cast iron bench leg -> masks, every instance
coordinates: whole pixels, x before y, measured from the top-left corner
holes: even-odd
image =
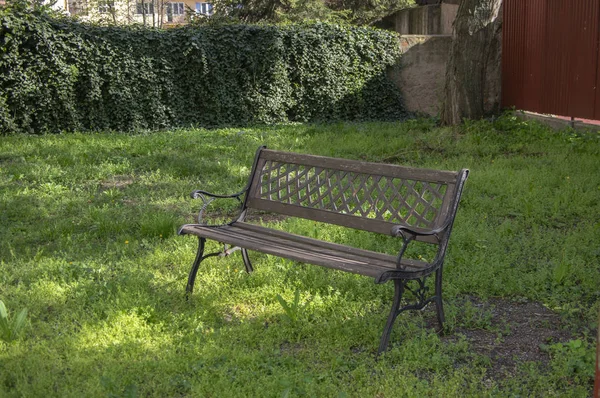
[[[197,253],[196,257],[194,261],[188,277],[188,281],[186,289],[187,294],[191,294],[193,291],[196,276],[201,262],[205,259],[209,257],[218,256],[223,254],[221,252],[217,252],[204,255],[204,251],[206,239],[202,237],[198,237],[199,241]],[[246,270],[249,273],[253,271],[253,269],[246,249],[241,249],[244,262]]]
[[[377,356],[379,355],[387,349],[388,344],[394,322],[399,313],[400,304],[404,290],[404,284],[402,280],[395,279],[394,281],[395,293],[390,313],[380,341],[380,343]]]
[[[251,273],[253,272],[253,268],[249,258],[248,253],[246,249],[242,248],[241,251],[244,263],[247,273]]]
[[[437,313],[437,317],[440,329],[440,332],[443,332],[443,324],[445,320],[443,305],[442,296],[442,265],[436,270],[435,287],[435,295],[436,299],[435,300]]]
[[[203,255],[206,239],[199,236],[199,243],[196,257],[193,264],[189,274],[186,290],[187,293],[190,294],[193,292],[194,284],[197,272],[200,264],[204,259]]]

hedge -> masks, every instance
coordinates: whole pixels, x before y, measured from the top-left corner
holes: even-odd
[[[67,18],[55,19],[40,10],[14,6],[0,9],[0,132],[5,133],[52,133],[68,131],[156,129],[195,125],[210,126],[301,121],[387,119],[401,118],[404,114],[398,89],[386,76],[386,69],[395,64],[400,54],[395,34],[375,29],[319,23],[281,26],[261,25],[190,26],[169,30],[157,30],[138,26],[104,27],[80,23]]]

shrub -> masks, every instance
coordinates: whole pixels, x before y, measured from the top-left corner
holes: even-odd
[[[342,119],[353,120],[401,118],[403,114],[399,92],[386,76],[386,68],[394,64],[400,54],[394,34],[376,29],[318,23],[280,26],[263,25],[191,26],[169,30],[159,30],[137,26],[105,27],[84,24],[65,18],[52,18],[42,10],[13,5],[0,10],[0,53],[0,132],[38,133],[83,130],[134,130],[196,125],[213,126],[217,125]]]

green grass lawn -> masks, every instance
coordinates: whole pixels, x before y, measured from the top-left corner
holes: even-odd
[[[1,137],[0,142],[0,297],[13,317],[23,308],[28,308],[28,324],[19,340],[0,343],[0,397],[87,396],[116,397],[236,396],[265,397],[582,396],[591,395],[595,346],[593,342],[600,297],[600,136],[554,131],[505,116],[494,122],[468,123],[456,129],[439,129],[428,119],[398,123],[349,123],[207,130],[187,130],[139,134],[112,133]],[[176,237],[177,226],[192,222],[200,204],[188,198],[191,190],[200,188],[219,193],[232,193],[244,187],[256,148],[262,144],[282,150],[439,169],[471,169],[446,258],[444,286],[448,323],[445,337],[427,327],[435,317],[434,309],[400,315],[396,323],[389,352],[376,361],[375,354],[393,294],[393,284],[375,285],[371,279],[251,252],[255,273],[246,275],[239,252],[225,259],[211,258],[203,263],[190,301],[183,292],[198,241],[191,237]],[[498,368],[493,355],[483,354],[474,336],[489,335],[497,346],[511,339],[518,325],[494,322],[494,302],[519,308],[533,302],[559,319],[563,341],[547,338],[539,349],[541,361],[513,358],[514,368]],[[309,221],[286,219],[270,223],[312,236],[394,252],[400,245],[395,240],[322,226]],[[291,303],[298,291],[300,304],[292,318],[285,312],[276,295]],[[218,215],[233,209],[233,203],[216,203]]]

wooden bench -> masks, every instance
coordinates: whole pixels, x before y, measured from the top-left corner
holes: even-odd
[[[253,270],[247,250],[258,251],[280,257],[371,277],[379,284],[392,280],[396,288],[392,306],[380,343],[379,354],[386,349],[393,324],[398,314],[407,309],[421,309],[431,302],[435,302],[440,328],[444,321],[442,298],[442,268],[451,230],[468,170],[464,169],[459,172],[431,170],[275,151],[260,147],[257,152],[247,186],[240,192],[230,195],[218,195],[199,190],[192,192],[192,197],[202,199],[204,203],[198,218],[198,223],[181,226],[178,234],[190,234],[199,237],[199,248],[188,279],[187,292],[192,293],[197,270],[201,262],[211,256],[226,255],[240,249],[247,273]],[[249,210],[258,210],[399,237],[399,252],[396,256],[323,241],[245,222]],[[206,225],[201,218],[210,201],[219,198],[237,199],[240,205],[240,213],[236,219],[224,225]],[[414,240],[438,245],[435,258],[430,262],[404,258],[405,249]],[[223,251],[204,255],[206,238],[223,244]],[[417,302],[399,308],[405,288],[413,292]],[[428,298],[425,277],[435,272],[435,294]],[[416,279],[417,288],[410,288],[406,283]]]

